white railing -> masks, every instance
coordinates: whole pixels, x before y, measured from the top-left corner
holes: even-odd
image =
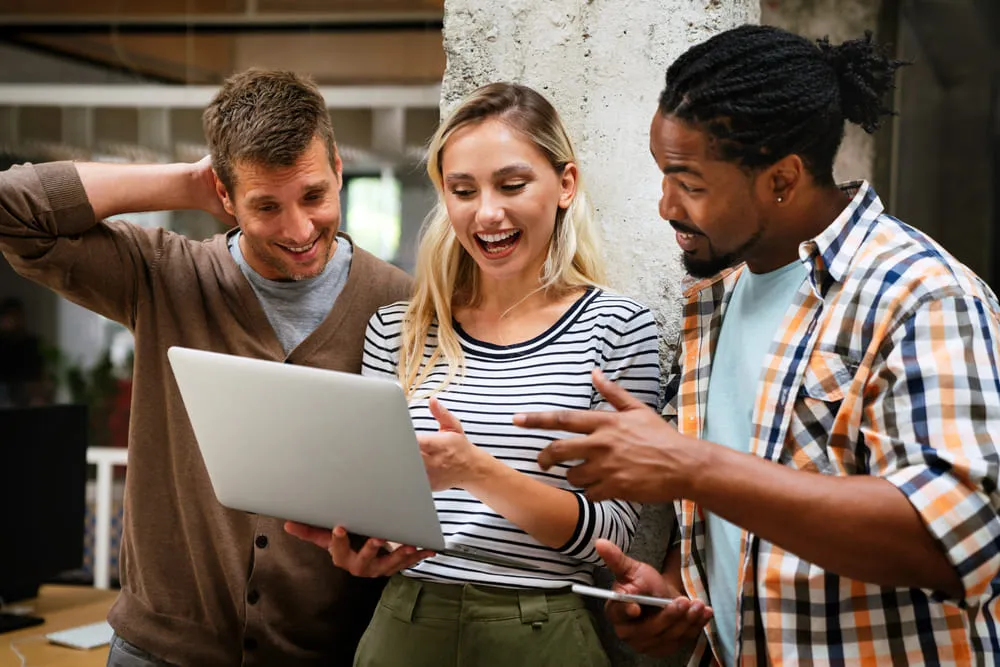
[[[87,447],[87,463],[96,466],[95,534],[94,539],[94,587],[107,590],[110,586],[110,575],[109,571],[113,496],[113,467],[118,466],[127,466],[128,449],[120,447]]]

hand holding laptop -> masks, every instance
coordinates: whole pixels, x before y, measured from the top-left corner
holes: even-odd
[[[403,391],[395,381],[174,346],[167,353],[218,502],[228,508],[293,520],[285,530],[330,551],[336,564],[354,573],[389,573],[434,554],[532,570],[540,564],[465,544],[446,545],[428,477],[428,467],[443,473],[435,481],[442,485],[466,484],[476,476],[470,474],[472,446],[460,432],[429,433],[430,439],[444,438],[430,463],[419,445]],[[387,540],[423,547],[426,551],[403,550],[393,554],[380,554]],[[351,546],[351,535],[377,535],[375,542]],[[332,533],[335,525],[347,530],[338,537]]]
[[[358,550],[353,547],[347,530],[342,526],[337,526],[331,531],[295,522],[289,521],[284,524],[286,532],[324,548],[331,553],[334,564],[356,576],[365,577],[388,576],[409,568],[424,559],[433,556],[435,552],[377,538],[369,538]],[[435,398],[431,398],[429,408],[441,427],[437,433],[417,434],[417,438],[432,490],[440,490],[461,486],[474,469],[477,457],[489,456],[477,448],[466,437],[461,423]]]
[[[351,543],[351,537],[343,526],[336,526],[332,531],[295,522],[287,521],[284,529],[290,534],[329,551],[335,565],[358,577],[373,577],[388,576],[409,568],[424,559],[435,555],[433,551],[420,549],[407,545],[401,545],[376,538],[370,538],[356,551]]]

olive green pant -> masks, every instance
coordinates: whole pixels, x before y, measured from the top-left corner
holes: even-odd
[[[354,663],[355,667],[490,667],[494,666],[541,667],[607,667],[610,663],[600,643],[593,619],[580,598],[566,589],[550,592],[525,589],[509,589],[469,584],[446,584],[425,582],[397,574],[387,584],[370,625],[360,641]]]

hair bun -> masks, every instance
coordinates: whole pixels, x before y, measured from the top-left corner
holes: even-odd
[[[909,63],[891,58],[883,47],[873,41],[871,31],[866,31],[864,37],[847,41],[839,45],[831,45],[827,37],[817,40],[819,49],[836,74],[840,91],[841,109],[846,119],[861,126],[866,132],[873,132],[881,125],[881,116],[893,114],[892,110],[882,105],[882,99],[893,87],[893,77],[896,70],[901,66]]]

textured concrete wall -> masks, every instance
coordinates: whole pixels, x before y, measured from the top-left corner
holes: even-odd
[[[613,287],[644,302],[656,312],[666,344],[664,354],[670,354],[678,334],[681,269],[673,233],[657,214],[661,178],[649,153],[648,130],[668,64],[690,46],[722,30],[759,19],[759,0],[585,0],[485,2],[481,0],[446,0],[443,38],[447,61],[442,94],[442,112],[446,112],[469,91],[485,83],[504,80],[528,84],[546,95],[560,112],[576,145],[581,169],[603,231]],[[656,565],[662,561],[672,514],[664,507],[647,507],[632,554]],[[668,665],[676,662],[641,659],[621,646],[609,641],[615,665]]]
[[[568,0],[556,3],[516,0],[501,3],[478,0],[448,0],[445,4],[444,46],[448,62],[442,90],[442,112],[447,112],[461,97],[483,83],[505,80],[532,85],[551,100],[563,116],[580,156],[581,170],[603,229],[613,285],[651,306],[659,314],[667,340],[673,342],[677,333],[677,300],[681,269],[673,235],[657,215],[660,176],[648,152],[648,129],[668,64],[687,48],[721,30],[748,22],[757,22],[759,3],[751,0]]]
[[[828,37],[834,44],[862,36],[866,30],[876,31],[881,0],[762,0],[760,23],[767,25],[773,25],[813,39]],[[872,180],[875,166],[875,140],[858,126],[849,123],[846,128],[845,137],[834,166],[834,175],[837,182],[862,178]]]

